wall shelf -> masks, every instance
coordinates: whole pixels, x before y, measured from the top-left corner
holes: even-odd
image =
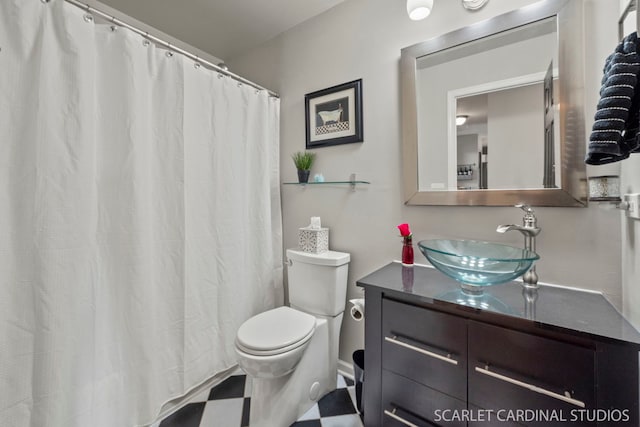
[[[284,182],[283,185],[296,185],[300,186],[313,185],[350,185],[354,190],[357,184],[371,184],[367,181],[355,180],[357,181],[336,181],[314,182],[301,183],[297,182]]]
[[[476,177],[472,175],[476,165],[477,164],[473,163],[471,164],[458,164],[457,167],[457,173],[458,171],[457,180],[459,181],[468,180],[472,180]],[[471,175],[466,174],[471,172]]]
[[[295,185],[304,187],[308,185],[350,185],[352,190],[354,190],[357,184],[363,185],[367,185],[371,182],[360,180],[355,180],[355,174],[352,174],[349,180],[341,181],[326,181],[320,182],[310,181],[306,183],[292,182],[283,182],[283,185]]]

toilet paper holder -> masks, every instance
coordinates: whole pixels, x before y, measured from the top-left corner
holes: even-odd
[[[364,319],[365,311],[365,300],[362,298],[358,299],[352,299],[348,301],[352,304],[350,311],[350,317],[356,321],[361,321]]]

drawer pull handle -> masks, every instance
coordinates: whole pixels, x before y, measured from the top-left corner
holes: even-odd
[[[394,408],[393,411],[384,410],[384,414],[402,423],[407,426],[412,427],[420,427],[417,425],[412,423],[397,415],[396,414],[396,409],[398,408]]]
[[[389,337],[385,336],[384,340],[396,345],[401,346],[439,360],[441,360],[454,365],[458,365],[458,361],[451,358],[451,354],[448,354],[446,357],[412,345],[397,340],[397,336]]]
[[[537,393],[542,394],[585,409],[585,403],[579,400],[571,398],[569,391],[565,392],[566,395],[559,394],[537,386],[521,381],[490,371],[488,365],[483,368],[475,366],[475,370],[480,373],[527,389]]]

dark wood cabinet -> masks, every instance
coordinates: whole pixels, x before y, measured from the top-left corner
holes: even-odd
[[[409,289],[399,273],[397,283],[383,284],[383,274],[362,279],[357,283],[364,287],[366,300],[365,333],[364,421],[366,427],[391,426],[552,426],[640,426],[638,403],[640,396],[638,383],[640,335],[625,323],[613,324],[607,317],[615,318],[617,312],[608,312],[603,316],[602,335],[583,330],[558,327],[544,319],[563,316],[550,306],[548,315],[542,309],[538,319],[526,319],[523,314],[505,313],[468,307],[454,302],[441,300],[430,295],[428,283],[414,283]],[[600,302],[596,299],[581,301],[578,294],[574,300],[578,306],[575,323],[586,324],[584,316],[599,316],[594,312]],[[557,296],[550,291],[547,297],[567,301],[571,294]],[[392,279],[398,267],[386,267]],[[439,276],[417,271],[429,278]],[[583,313],[585,306],[592,312]]]

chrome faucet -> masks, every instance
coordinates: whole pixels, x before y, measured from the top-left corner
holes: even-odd
[[[525,204],[519,204],[514,206],[521,208],[525,213],[523,219],[523,225],[517,225],[513,224],[507,225],[499,225],[496,230],[498,233],[504,233],[513,230],[520,231],[524,236],[524,245],[525,249],[535,252],[536,248],[536,236],[540,233],[541,228],[537,226],[537,219],[532,208]],[[523,280],[525,288],[537,289],[538,276],[535,265],[523,275]]]

